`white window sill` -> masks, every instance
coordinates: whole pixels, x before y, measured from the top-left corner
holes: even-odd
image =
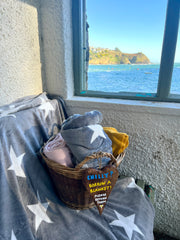
[[[158,114],[165,115],[175,115],[180,116],[180,103],[160,102],[142,101],[132,100],[112,99],[99,98],[89,97],[82,97],[74,96],[72,97],[67,99],[66,101],[68,105],[73,106],[79,107],[83,107],[87,106],[88,107],[92,107],[96,108],[96,106],[101,107],[104,109],[110,109],[115,108],[119,111],[133,112],[146,113]]]

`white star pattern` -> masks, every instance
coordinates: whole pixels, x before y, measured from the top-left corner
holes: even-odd
[[[41,104],[45,103],[47,101],[43,96],[38,98],[41,100]]]
[[[47,202],[43,203],[42,204],[39,200],[37,204],[29,205],[27,205],[27,206],[31,212],[33,212],[35,215],[35,226],[36,232],[39,227],[42,221],[44,221],[48,223],[52,223],[52,222],[46,213],[49,203]],[[39,193],[38,195],[38,200],[39,198]]]
[[[45,119],[48,115],[49,111],[54,111],[54,107],[48,102],[47,102],[43,104],[38,108],[41,110],[45,110]]]
[[[13,108],[15,112],[17,112],[21,109],[25,107],[25,105],[24,104],[20,104],[22,105],[15,107],[17,106],[13,104],[9,106],[9,109],[12,109],[10,110],[11,112]]]
[[[14,104],[10,105],[8,110],[1,111],[3,112],[1,113],[0,111],[1,115],[0,113],[0,118],[5,117],[12,117],[16,118],[16,115],[10,113],[17,112],[24,107],[26,106],[24,104],[20,106],[16,107]]]
[[[103,129],[101,125],[96,124],[94,125],[89,125],[88,128],[90,128],[93,132],[92,136],[91,137],[91,142],[90,143],[92,144],[96,138],[100,137],[99,136],[105,139],[106,139],[106,137],[103,131]]]
[[[13,229],[11,235],[11,240],[17,240],[17,239],[13,231]]]
[[[131,240],[133,233],[133,231],[135,231],[144,236],[144,235],[137,226],[138,225],[134,224],[135,216],[135,214],[133,214],[129,216],[125,217],[117,212],[117,211],[114,210],[115,213],[118,219],[119,220],[115,220],[110,223],[110,225],[116,226],[124,228],[125,231],[129,239]]]
[[[16,155],[11,145],[10,152],[10,156],[12,163],[12,165],[7,169],[10,170],[14,170],[14,171],[16,175],[16,176],[21,177],[22,177],[26,178],[25,174],[21,166],[23,157],[26,154],[24,153],[22,154],[18,157],[16,157]]]
[[[17,117],[13,114],[8,114],[11,112],[9,111],[4,111],[4,112],[0,114],[0,118],[5,117],[12,117],[16,118]]]
[[[16,105],[12,104],[10,106],[9,104],[9,109],[12,109],[16,107],[14,106]]]
[[[136,184],[134,179],[132,177],[132,182],[126,187],[129,188],[135,188],[139,190],[142,194],[144,196],[145,193],[144,192],[142,188],[141,188],[137,185]]]

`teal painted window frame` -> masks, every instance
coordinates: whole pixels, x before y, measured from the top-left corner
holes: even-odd
[[[162,52],[160,66],[159,77],[158,84],[157,93],[153,93],[123,92],[116,93],[99,91],[94,91],[86,90],[87,79],[86,78],[87,75],[86,70],[86,53],[87,49],[86,42],[86,0],[72,0],[72,15],[73,37],[73,60],[74,82],[74,96],[92,97],[109,98],[114,98],[136,100],[158,101],[165,102],[180,102],[180,94],[170,94],[171,83],[174,64],[175,54],[176,49],[179,26],[180,12],[180,0],[168,0],[165,25],[164,36],[162,47]]]

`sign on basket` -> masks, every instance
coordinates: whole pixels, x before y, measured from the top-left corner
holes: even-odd
[[[103,211],[109,196],[112,190],[115,185],[119,175],[118,171],[115,167],[111,166],[107,166],[99,170],[98,170],[91,168],[86,169],[83,176],[83,183],[86,189],[92,197],[99,211],[100,216],[101,215]]]

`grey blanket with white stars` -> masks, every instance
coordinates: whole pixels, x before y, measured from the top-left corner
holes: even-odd
[[[103,118],[101,112],[95,110],[93,111],[87,112],[83,115],[75,114],[71,116],[63,122],[61,129],[61,133],[67,145],[70,149],[74,157],[73,160],[75,166],[84,160],[86,157],[91,155],[96,152],[105,152],[112,153],[112,141],[104,131],[102,126],[100,124]],[[98,168],[97,160],[92,160],[87,163],[85,167],[89,167]],[[101,163],[101,167],[108,165],[109,160],[108,158],[102,158]]]
[[[25,98],[6,106],[0,108],[0,240],[64,240],[68,239],[77,240],[86,240],[90,239],[105,240],[153,240],[153,232],[154,210],[149,200],[145,194],[135,183],[133,178],[126,178],[118,181],[111,194],[101,216],[100,216],[96,207],[86,210],[74,210],[67,207],[59,200],[43,159],[40,156],[39,151],[42,146],[51,136],[59,131],[64,118],[63,108],[57,100],[49,100],[45,93],[38,96]]]

